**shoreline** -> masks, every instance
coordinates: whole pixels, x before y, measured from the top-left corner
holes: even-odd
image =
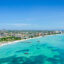
[[[0,44],[0,47],[7,45],[16,43],[24,41],[31,39],[39,38],[43,36],[39,36],[39,37],[30,38],[26,39],[18,40],[10,42],[5,42]]]
[[[16,41],[13,41],[11,42],[9,41],[9,42],[5,42],[0,44],[0,47],[5,46],[6,45],[17,43],[19,42],[25,41],[30,39],[40,38],[40,37],[54,36],[54,35],[60,35],[60,34],[54,34],[54,35],[45,35],[45,36],[34,37],[34,38],[28,38],[28,39],[16,40]],[[62,35],[62,34],[61,35]]]

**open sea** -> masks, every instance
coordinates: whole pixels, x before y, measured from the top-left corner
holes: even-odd
[[[7,45],[0,47],[0,64],[64,64],[64,35],[55,35],[51,36],[47,36],[33,39],[32,39],[21,42],[16,43],[8,45]]]

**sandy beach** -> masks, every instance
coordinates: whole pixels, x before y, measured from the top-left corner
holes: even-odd
[[[18,40],[10,42],[5,42],[0,44],[0,48],[2,46],[11,44],[20,42],[25,41],[30,39],[39,38],[43,36],[39,36],[39,37],[30,38],[26,39]]]
[[[30,38],[26,39],[18,40],[10,42],[9,40],[9,42],[5,42],[0,44],[0,47],[6,45],[16,43],[24,41],[31,39],[33,39],[42,37],[44,36],[40,36],[38,37]],[[52,35],[45,35],[44,37],[50,36],[54,36]],[[57,35],[61,35],[59,34],[54,34]]]

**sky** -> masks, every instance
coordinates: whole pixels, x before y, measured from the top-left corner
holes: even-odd
[[[0,29],[16,30],[47,30],[60,29],[64,29],[64,0],[0,0]]]

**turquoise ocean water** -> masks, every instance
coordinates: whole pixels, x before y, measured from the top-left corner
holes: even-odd
[[[7,45],[0,47],[0,64],[64,64],[64,35],[56,35],[52,36],[48,36],[32,39],[21,42],[16,43],[8,45]]]

